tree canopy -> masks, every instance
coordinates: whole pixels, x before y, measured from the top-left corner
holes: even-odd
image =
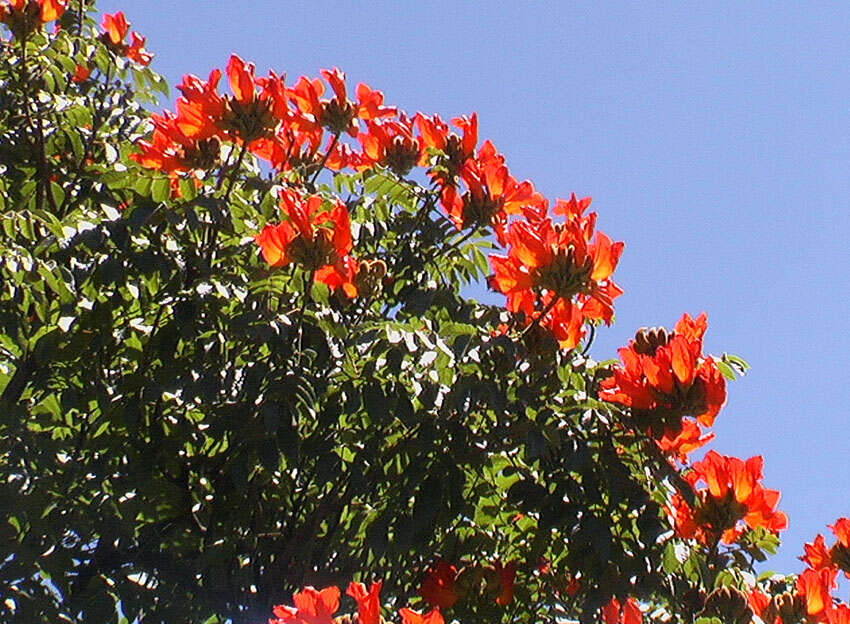
[[[169,87],[149,66],[153,56],[122,14],[97,16],[93,2],[0,0],[3,33],[0,69],[0,491],[3,504],[0,614],[19,622],[332,622],[343,613],[361,624],[376,624],[399,609],[402,622],[606,622],[850,622],[850,608],[832,598],[838,571],[850,572],[850,520],[838,519],[831,549],[821,535],[805,548],[809,569],[800,576],[758,575],[753,566],[774,551],[788,520],[778,508],[779,493],[762,484],[762,458],[739,459],[711,451],[695,463],[688,455],[709,442],[730,381],[748,368],[739,357],[703,353],[706,315],[682,315],[672,329],[641,328],[615,361],[597,362],[589,355],[596,330],[612,322],[620,288],[612,279],[624,246],[597,229],[589,198],[548,201],[527,181],[516,180],[493,142],[479,139],[475,113],[445,122],[436,115],[403,112],[366,84],[351,87],[337,68],[289,83],[275,71],[263,76],[235,54],[205,79],[186,75],[171,111],[151,112]],[[504,305],[481,304],[468,296],[468,285],[485,281],[506,299]]]

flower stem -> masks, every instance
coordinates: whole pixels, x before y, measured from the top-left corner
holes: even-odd
[[[453,251],[460,247],[464,243],[476,233],[476,228],[472,228],[465,234],[453,243],[442,250],[443,253],[448,253]]]
[[[243,142],[237,159],[230,171],[228,177],[228,186],[222,198],[222,208],[223,210],[234,187],[236,174],[239,171],[247,151],[247,143]],[[217,219],[211,230],[206,253],[206,264],[211,269],[214,257],[215,247],[220,229],[220,219]]]
[[[525,336],[535,327],[539,325],[542,320],[554,307],[561,298],[560,294],[555,296],[546,306],[541,312],[541,313],[534,318],[531,324],[522,332],[521,337]]]
[[[324,155],[320,164],[309,183],[310,187],[314,185],[318,177],[323,170],[328,160],[330,155],[335,147],[339,139],[340,133],[335,133]]]
[[[304,292],[298,314],[298,318],[296,331],[294,335],[297,341],[297,351],[296,366],[300,365],[302,350],[303,327],[303,323],[307,305],[311,292],[315,271],[310,271],[306,276]]]

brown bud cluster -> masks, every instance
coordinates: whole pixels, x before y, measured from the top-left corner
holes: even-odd
[[[804,622],[806,618],[806,604],[804,596],[794,594],[786,592],[773,597],[771,601],[765,609],[760,618],[766,622],[772,622],[779,617],[784,624],[796,624]]]
[[[190,169],[196,169],[208,171],[215,168],[220,162],[221,140],[214,136],[199,142],[190,148],[182,148],[179,157],[182,165]]]
[[[225,96],[225,111],[220,124],[222,129],[234,134],[247,143],[263,138],[270,138],[274,136],[274,132],[277,125],[277,121],[273,114],[270,100],[255,99],[249,103],[244,103],[233,97]]]
[[[465,153],[462,143],[462,138],[456,134],[452,133],[446,139],[446,144],[443,150],[445,156],[441,159],[441,163],[449,172],[449,180],[454,179],[459,175],[462,168],[469,155]]]
[[[334,264],[338,258],[332,239],[332,232],[324,227],[317,230],[312,241],[301,236],[296,237],[288,246],[286,250],[287,255],[306,270],[312,272],[324,266]]]
[[[830,549],[830,557],[834,564],[840,568],[844,573],[850,573],[850,549],[838,542]]]
[[[357,110],[355,106],[351,101],[347,100],[341,101],[338,97],[323,103],[321,125],[335,134],[340,134],[349,130],[352,126],[352,122],[357,115]]]
[[[657,350],[662,347],[667,345],[674,336],[674,332],[669,332],[663,327],[655,327],[649,328],[643,327],[636,332],[634,339],[634,351],[643,355],[654,356]]]
[[[481,227],[489,225],[492,221],[493,216],[499,213],[503,209],[504,200],[500,197],[495,200],[486,194],[476,198],[471,192],[467,191],[462,195],[463,205],[463,227]]]
[[[359,262],[357,272],[354,281],[358,293],[358,297],[367,298],[373,298],[377,296],[381,293],[383,286],[383,280],[387,273],[387,264],[382,260],[363,260]]]
[[[707,595],[705,605],[700,615],[704,617],[715,617],[727,624],[749,624],[753,615],[752,611],[748,604],[746,595],[737,589],[728,586],[718,588]]]
[[[590,277],[593,271],[593,258],[588,255],[579,266],[575,256],[575,251],[572,246],[565,249],[559,248],[556,252],[553,262],[537,270],[536,282],[541,287],[556,293],[563,299],[568,300],[577,294],[587,292],[591,282]]]
[[[359,617],[355,614],[344,614],[339,616],[338,616],[333,619],[334,624],[360,624]],[[382,617],[380,617],[380,624],[387,624],[387,621]]]
[[[718,498],[708,495],[708,489],[701,494],[703,499],[696,513],[695,520],[701,526],[711,528],[718,537],[725,531],[735,527],[738,521],[745,517],[748,507],[735,499],[734,492],[730,490],[723,498]]]
[[[415,140],[411,140],[402,136],[396,136],[393,140],[392,144],[386,149],[384,164],[392,171],[400,176],[405,176],[418,163],[419,157],[419,146]]]

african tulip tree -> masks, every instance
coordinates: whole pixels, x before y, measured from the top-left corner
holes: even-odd
[[[672,329],[640,329],[615,362],[597,363],[588,356],[596,329],[612,322],[621,288],[614,278],[624,247],[613,224],[590,209],[590,198],[549,199],[511,174],[507,157],[480,135],[475,113],[445,121],[435,114],[400,110],[367,84],[352,85],[338,68],[290,81],[233,55],[203,78],[187,74],[163,112],[147,110],[165,83],[148,68],[153,56],[123,13],[96,15],[93,3],[56,0],[0,0],[2,35],[0,134],[0,267],[0,485],[4,507],[0,579],[4,622],[274,622],[278,623],[495,621],[676,622],[847,622],[849,609],[834,598],[837,575],[850,569],[848,520],[836,520],[831,547],[821,535],[805,547],[806,573],[758,580],[752,566],[774,548],[787,522],[776,491],[763,482],[761,457],[742,460],[712,451],[694,463],[688,456],[710,441],[740,359],[703,353],[707,317],[684,315]],[[504,295],[504,305],[485,305],[462,295],[463,287],[477,281]]]

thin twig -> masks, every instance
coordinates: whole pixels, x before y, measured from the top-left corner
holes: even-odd
[[[583,356],[587,355],[592,345],[595,338],[595,325],[591,324],[589,326],[589,335],[586,343],[581,353],[582,357]]]
[[[222,198],[221,203],[223,207],[226,207],[227,202],[234,187],[236,174],[240,169],[247,151],[247,143],[243,142],[236,162],[230,171],[228,178],[228,186]],[[212,227],[209,240],[207,244],[206,257],[206,266],[211,269],[214,257],[215,247],[221,224],[220,219],[216,217],[216,221]],[[219,188],[223,181],[223,177],[219,182]],[[219,215],[222,219],[224,215]]]
[[[80,36],[82,35],[83,21],[84,23],[85,8],[86,0],[79,0],[78,7],[79,5],[77,16],[77,35]]]
[[[331,153],[335,147],[339,139],[340,133],[335,133],[326,151],[320,164],[309,183],[309,186],[313,186],[315,183],[318,177],[323,170]]]
[[[297,339],[297,351],[296,368],[300,363],[302,351],[303,324],[307,303],[310,298],[314,275],[314,271],[310,271],[307,276],[305,287],[300,308],[298,314],[298,319],[296,332],[294,337]]]
[[[534,318],[531,324],[522,332],[521,337],[523,337],[527,334],[534,328],[539,325],[542,320],[554,307],[561,298],[560,294],[555,296],[547,305],[541,312],[541,313]]]
[[[464,235],[453,243],[447,247],[441,250],[445,254],[449,253],[455,250],[470,238],[477,232],[477,228],[472,228]]]

